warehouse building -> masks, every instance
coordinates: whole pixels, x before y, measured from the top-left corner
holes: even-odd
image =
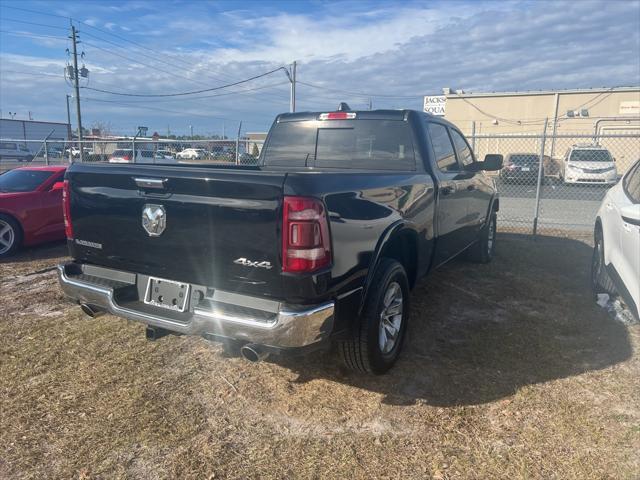
[[[603,143],[623,165],[629,165],[640,157],[640,87],[615,87],[608,88],[511,92],[472,93],[448,88],[443,89],[443,95],[424,97],[424,110],[435,115],[441,116],[455,124],[468,136],[485,137],[475,142],[476,153],[480,156],[491,150],[503,154],[525,151],[538,151],[538,139],[527,140],[517,136],[528,135],[541,136],[544,131],[548,138],[545,147],[545,155],[560,160],[571,145],[579,143]],[[602,138],[612,134],[629,136],[621,139]],[[505,139],[511,135],[514,140]],[[567,138],[573,134],[576,138]]]
[[[0,119],[0,138],[22,141],[29,149],[34,154],[41,149],[42,143],[47,136],[53,141],[65,141],[69,139],[70,126],[66,123],[25,120]]]

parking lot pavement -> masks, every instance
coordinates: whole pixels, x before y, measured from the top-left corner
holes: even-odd
[[[221,347],[199,338],[169,336],[155,342],[145,341],[143,326],[108,316],[88,320],[62,297],[50,268],[65,255],[63,244],[27,252],[0,266],[0,396],[0,478],[383,478],[634,478],[640,470],[640,325],[625,326],[609,318],[594,302],[587,287],[591,247],[575,240],[524,237],[500,234],[496,259],[490,266],[454,261],[418,284],[413,292],[410,335],[399,364],[386,376],[361,378],[346,372],[325,352],[298,359],[274,359],[256,364],[225,355]]]
[[[548,179],[546,184],[541,187],[539,217],[538,224],[540,228],[567,230],[578,232],[592,232],[598,209],[609,187],[598,185],[565,185]],[[536,207],[536,185],[506,183],[499,181],[497,183],[501,198],[500,208],[498,219],[500,225],[509,227],[520,227],[531,231]]]

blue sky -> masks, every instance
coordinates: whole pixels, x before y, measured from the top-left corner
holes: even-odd
[[[73,92],[61,73],[68,59],[70,16],[80,31],[85,64],[91,73],[86,87],[132,94],[162,94],[206,89],[241,80],[298,60],[298,80],[315,86],[298,84],[298,110],[327,110],[346,100],[354,108],[367,108],[370,97],[374,108],[421,108],[421,95],[441,92],[442,87],[462,88],[468,91],[494,91],[593,87],[640,84],[640,0],[578,1],[448,2],[440,1],[196,1],[13,1],[1,0],[0,5],[0,108],[4,117],[10,112],[17,112],[16,118],[27,118],[29,110],[36,120],[64,121],[66,117],[65,95]],[[82,89],[83,124],[89,128],[94,122],[110,123],[113,133],[133,134],[137,125],[146,125],[152,130],[185,135],[192,124],[195,133],[208,134],[236,131],[239,120],[243,120],[243,131],[266,130],[275,114],[289,110],[289,83],[281,71],[246,84],[192,97],[164,98],[123,97]]]

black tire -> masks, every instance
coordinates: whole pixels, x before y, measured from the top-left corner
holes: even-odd
[[[487,224],[482,228],[477,241],[466,251],[466,258],[470,261],[476,263],[489,263],[493,259],[495,252],[497,221],[497,216],[495,211],[493,211],[490,216]]]
[[[0,214],[0,259],[5,258],[13,254],[20,246],[22,242],[22,231],[18,222],[13,218],[7,215]]]
[[[377,268],[367,297],[365,306],[361,315],[354,326],[350,339],[341,341],[338,347],[345,366],[356,373],[381,375],[388,371],[395,363],[402,349],[408,323],[410,302],[409,295],[409,284],[404,267],[397,261],[387,258],[382,258]],[[394,315],[392,319],[383,320],[384,313],[389,311],[388,307],[393,306],[394,311],[398,310],[396,298],[391,292],[399,292],[401,296],[400,301],[400,313]],[[383,340],[382,334],[387,341],[390,337],[394,343],[384,345],[390,348],[385,352],[381,344]],[[386,334],[399,323],[395,336]],[[385,306],[385,299],[391,294],[390,303]]]
[[[594,234],[594,247],[592,256],[591,273],[591,284],[594,295],[606,293],[612,296],[616,294],[615,286],[607,271],[604,256],[604,242],[602,229],[600,224],[597,223]]]

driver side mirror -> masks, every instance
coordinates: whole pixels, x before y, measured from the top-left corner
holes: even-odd
[[[50,190],[50,191],[54,191],[63,190],[64,186],[64,182],[62,181],[58,181],[53,184]]]
[[[503,166],[503,155],[499,154],[487,154],[482,162],[479,163],[478,168],[482,170],[489,171],[494,171],[501,170]]]

